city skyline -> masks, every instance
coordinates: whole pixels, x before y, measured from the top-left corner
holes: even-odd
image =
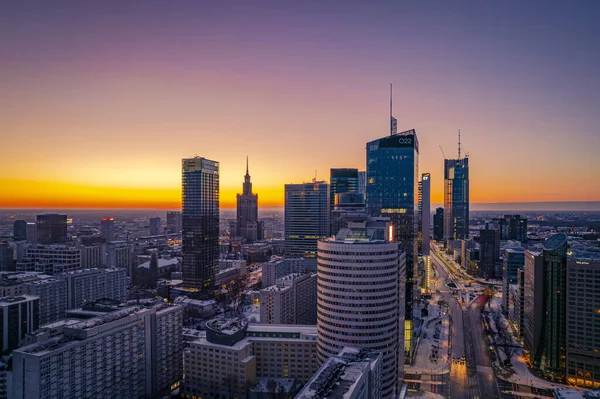
[[[0,161],[3,171],[1,208],[123,208],[176,209],[180,208],[180,159],[196,154],[217,160],[221,166],[221,207],[234,207],[245,155],[253,159],[253,183],[263,206],[283,206],[285,183],[310,181],[316,169],[319,181],[328,175],[330,168],[365,168],[365,143],[389,131],[387,87],[391,81],[395,87],[394,110],[399,130],[414,128],[420,132],[420,168],[432,174],[432,204],[443,200],[443,158],[439,144],[450,159],[456,155],[456,130],[461,129],[464,149],[471,159],[471,203],[600,201],[600,164],[595,159],[599,83],[594,68],[600,59],[596,44],[600,31],[593,19],[599,4],[584,2],[575,5],[545,4],[543,9],[531,4],[437,4],[435,11],[424,5],[310,4],[268,7],[257,12],[244,5],[176,8],[156,2],[124,5],[111,1],[93,5],[73,3],[67,8],[3,3],[0,15],[5,86],[0,129],[7,151]]]

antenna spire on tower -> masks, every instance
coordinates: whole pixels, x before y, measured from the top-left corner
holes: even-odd
[[[460,129],[458,129],[458,158],[460,161],[461,157],[461,148],[460,133]]]
[[[248,155],[246,158],[246,173],[247,175],[249,174],[248,159]]]
[[[393,117],[393,90],[392,83],[390,83],[390,135],[398,134],[397,133],[397,122],[396,118]]]

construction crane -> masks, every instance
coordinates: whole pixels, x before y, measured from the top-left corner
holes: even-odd
[[[445,159],[447,159],[441,145],[439,145],[440,151],[441,151],[444,158]]]

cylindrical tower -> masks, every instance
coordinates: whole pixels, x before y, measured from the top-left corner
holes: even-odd
[[[348,229],[342,229],[336,237],[318,241],[318,266],[317,273],[318,281],[317,318],[318,339],[317,354],[321,363],[344,347],[367,348],[382,352],[383,358],[382,393],[384,398],[394,397],[398,378],[399,310],[400,262],[404,260],[404,255],[400,256],[397,242],[388,242],[387,225],[379,223],[380,234],[372,234],[377,228],[369,227],[367,221],[359,230],[350,225]]]

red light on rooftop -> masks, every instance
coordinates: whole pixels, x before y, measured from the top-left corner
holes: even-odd
[[[114,221],[114,218],[103,218],[100,220],[105,221]]]

